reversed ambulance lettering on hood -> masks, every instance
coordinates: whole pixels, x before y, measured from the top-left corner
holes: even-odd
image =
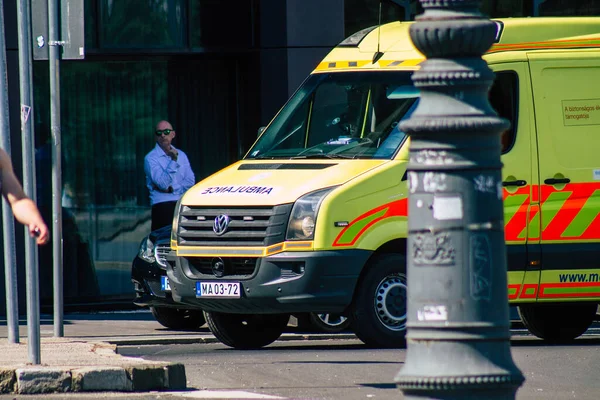
[[[254,186],[217,186],[215,187],[209,187],[205,189],[201,192],[202,195],[221,194],[252,194],[269,195],[274,191],[274,187]]]

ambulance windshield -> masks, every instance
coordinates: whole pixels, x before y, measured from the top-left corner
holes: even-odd
[[[408,118],[416,107],[419,97],[419,92],[412,84],[410,72],[391,71],[387,72],[371,71],[367,72],[353,72],[314,74],[309,77],[263,133],[248,154],[245,159],[271,159],[334,158],[363,159],[392,159],[406,138],[406,134],[399,129],[399,122]]]

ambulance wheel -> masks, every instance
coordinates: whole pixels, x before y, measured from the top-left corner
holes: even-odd
[[[382,254],[372,259],[367,266],[367,270],[362,277],[356,292],[354,301],[351,308],[351,319],[352,329],[358,338],[369,346],[389,348],[406,346],[407,302],[407,292],[406,259],[404,255],[398,254]]]
[[[167,328],[175,330],[195,330],[206,323],[202,310],[195,310],[164,307],[150,307],[151,312],[157,322]]]
[[[238,349],[257,349],[269,345],[280,337],[289,322],[290,314],[251,314],[251,315],[210,312],[205,311],[204,316],[211,331],[219,341],[228,346]]]
[[[549,342],[558,343],[571,341],[586,332],[593,322],[596,316],[598,304],[594,303],[570,303],[566,304],[524,304],[518,306],[519,314],[526,328],[534,335]]]

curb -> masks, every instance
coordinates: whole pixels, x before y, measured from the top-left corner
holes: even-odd
[[[132,365],[122,366],[64,368],[36,366],[12,369],[8,368],[0,368],[0,394],[39,394],[73,392],[113,391],[126,392],[142,392],[154,390],[167,390],[174,391],[186,389],[186,378],[184,365],[178,363],[150,365],[146,364],[137,366]]]
[[[139,364],[132,363],[131,358],[125,357],[116,365],[94,366],[49,366],[39,365],[10,367],[0,366],[0,394],[44,394],[53,393],[110,391],[118,392],[179,391],[187,389],[187,383],[184,364],[178,363],[152,363],[145,360]],[[220,343],[213,335],[206,336],[160,337],[138,337],[86,338],[85,342],[91,345],[98,351],[109,356],[117,355],[108,345],[144,345],[167,344]],[[346,339],[356,339],[355,335],[351,333],[321,334],[300,333],[285,333],[277,341],[304,341]]]
[[[180,344],[192,344],[201,343],[205,344],[212,343],[221,343],[216,337],[208,335],[204,337],[193,336],[183,337],[121,337],[103,338],[102,340],[107,343],[123,346],[138,345]],[[326,340],[340,340],[357,339],[356,335],[352,333],[318,334],[284,334],[277,339],[277,341],[303,341]]]

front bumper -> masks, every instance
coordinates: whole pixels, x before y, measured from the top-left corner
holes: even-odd
[[[194,271],[190,264],[191,257],[175,257],[171,255],[167,257],[168,265],[167,272],[172,290],[172,296],[175,301],[204,309],[202,310],[231,313],[279,313],[312,312],[337,313],[342,312],[350,305],[358,278],[372,251],[354,249],[353,250],[296,252],[285,252],[275,255],[257,259],[254,271],[249,276],[225,276],[221,278],[208,274],[200,275]],[[196,283],[200,281],[239,281],[241,285],[241,298],[196,298]]]

